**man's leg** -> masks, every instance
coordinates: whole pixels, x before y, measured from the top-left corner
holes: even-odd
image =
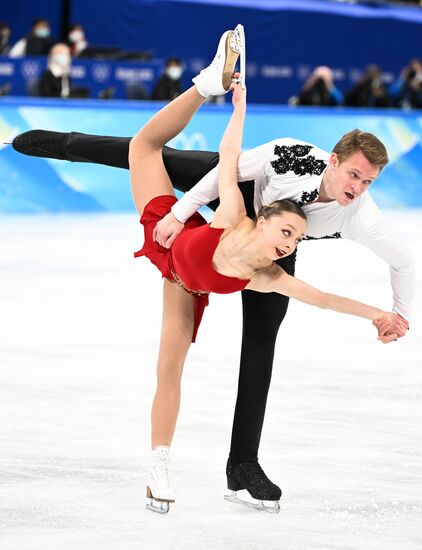
[[[271,380],[275,343],[279,328],[287,310],[288,298],[276,293],[261,293],[247,290],[242,293],[243,313],[243,333],[237,397],[232,434],[230,457],[236,461],[258,461],[258,451],[266,406],[267,396]]]
[[[12,144],[15,150],[25,155],[66,160],[73,162],[82,162],[106,165],[125,169],[129,168],[128,158],[130,137],[121,137],[92,135],[75,132],[66,133],[41,130],[30,130],[15,137]],[[184,192],[190,189],[212,169],[218,164],[219,153],[204,151],[186,151],[163,147],[163,158],[165,166],[174,187]]]
[[[266,500],[278,500],[282,494],[279,488],[268,480],[258,464],[258,451],[264,418],[268,392],[271,380],[275,343],[280,325],[285,316],[289,301],[287,297],[274,293],[265,294],[246,290],[242,292],[243,312],[243,333],[237,398],[232,433],[231,447],[227,470],[228,487],[232,490],[246,489],[256,498]],[[278,262],[289,274],[294,274],[295,254]]]

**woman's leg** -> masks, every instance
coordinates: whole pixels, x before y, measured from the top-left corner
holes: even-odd
[[[131,183],[133,196],[137,210],[141,216],[145,205],[156,196],[167,194],[174,194],[172,184],[164,165],[162,157],[162,149],[166,142],[173,138],[185,128],[194,114],[204,102],[204,98],[197,92],[196,87],[193,86],[158,112],[131,140],[129,148],[129,163],[131,175]]]
[[[164,279],[163,302],[163,319],[159,355],[157,365],[157,387],[152,408],[152,449],[158,445],[171,445],[180,405],[181,379],[184,363],[192,338],[194,326],[194,297],[189,294],[176,284]]]

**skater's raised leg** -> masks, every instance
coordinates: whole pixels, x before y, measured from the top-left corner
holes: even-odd
[[[163,321],[157,370],[157,388],[152,408],[152,431],[151,435],[154,461],[147,480],[147,496],[151,499],[147,506],[151,511],[168,511],[168,503],[174,500],[174,494],[169,481],[167,458],[163,454],[161,446],[169,447],[173,438],[180,402],[180,384],[185,358],[191,342],[194,325],[194,298],[179,286],[164,279]],[[193,115],[205,99],[193,87],[156,114],[135,136],[131,141],[129,149],[129,158],[132,193],[137,210],[141,217],[146,205],[157,196],[174,194],[173,188],[164,166],[161,153],[163,145],[186,126]]]
[[[27,131],[15,137],[12,143],[14,149],[21,154],[38,157],[105,165],[118,168],[129,169],[129,145],[132,138],[84,134],[77,132],[64,133],[38,129]],[[187,151],[170,148],[165,146],[162,151],[163,159],[166,169],[174,187],[184,192],[188,191],[213,168],[218,164],[219,156],[217,152],[199,151]]]
[[[78,162],[84,162],[100,164],[122,168],[129,168],[128,158],[130,138],[92,135],[75,132],[66,133],[41,130],[30,130],[15,137],[12,144],[15,150],[26,155]],[[229,89],[235,64],[239,55],[239,39],[240,33],[244,41],[243,30],[239,25],[235,32],[229,30],[223,35],[213,62],[194,79],[195,85],[203,97],[225,93]],[[175,187],[183,191],[189,190],[218,163],[218,154],[204,151],[179,151],[163,147],[163,159],[170,178]]]
[[[157,370],[157,389],[152,409],[152,444],[154,461],[148,477],[147,486],[147,495],[151,500],[148,505],[149,510],[168,512],[168,503],[175,500],[169,479],[168,470],[168,450],[174,434],[180,402],[180,384],[183,367],[194,329],[195,315],[195,298],[178,285],[165,279],[164,286],[164,305],[163,322]],[[136,208],[142,217],[147,203],[160,196],[173,194],[173,189],[162,159],[162,146],[184,129],[196,111],[205,100],[203,93],[207,87],[217,90],[222,81],[221,74],[227,66],[224,55],[210,75],[204,70],[196,79],[196,85],[185,92],[158,112],[131,140],[129,148],[129,161],[132,192]],[[224,48],[233,30],[223,35],[219,46]],[[164,510],[158,503],[168,502]],[[197,92],[199,82],[201,93]]]

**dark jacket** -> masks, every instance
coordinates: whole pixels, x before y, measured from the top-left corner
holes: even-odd
[[[45,38],[41,38],[31,35],[29,35],[27,39],[25,54],[29,56],[32,55],[42,55],[46,56],[49,52],[54,43],[53,39],[49,37]]]
[[[322,79],[318,78],[313,85],[307,88],[303,88],[299,95],[298,102],[299,105],[334,106],[341,104],[343,100],[342,94],[334,86],[331,91],[327,87]]]
[[[71,82],[69,76],[59,77],[55,77],[49,69],[45,69],[47,70],[43,73],[38,85],[39,89],[39,93],[41,97],[62,97],[62,88],[65,81],[67,80],[69,88],[69,94],[70,96]]]
[[[179,96],[182,92],[180,79],[175,81],[165,74],[163,74],[159,79],[156,84],[152,92],[151,99],[154,100],[171,100]]]
[[[391,103],[386,87],[383,83],[376,79],[366,79],[358,83],[358,84],[345,94],[345,103],[347,106],[362,107],[389,107]]]

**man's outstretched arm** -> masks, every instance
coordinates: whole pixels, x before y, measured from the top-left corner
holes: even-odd
[[[356,233],[349,237],[372,251],[389,264],[391,284],[393,293],[393,310],[399,317],[397,321],[397,332],[400,336],[404,336],[411,317],[412,303],[416,286],[415,269],[412,255],[408,248],[398,235],[392,229],[369,195],[364,206],[354,222]],[[400,318],[406,320],[404,324],[400,322]],[[400,326],[405,326],[406,330],[400,330]]]

